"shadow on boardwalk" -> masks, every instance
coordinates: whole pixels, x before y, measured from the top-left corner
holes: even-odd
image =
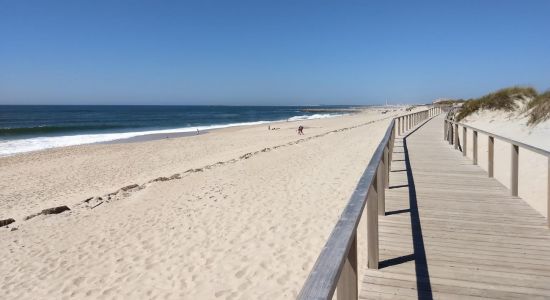
[[[404,158],[406,168],[407,180],[407,184],[388,187],[391,189],[396,188],[408,187],[409,195],[409,208],[386,212],[386,216],[395,214],[406,213],[410,213],[410,219],[412,231],[411,233],[413,242],[414,253],[412,254],[385,260],[380,262],[380,269],[412,261],[415,263],[416,285],[419,299],[433,299],[428,268],[421,223],[419,213],[413,172],[411,167],[410,158],[408,152],[406,136],[403,140]]]

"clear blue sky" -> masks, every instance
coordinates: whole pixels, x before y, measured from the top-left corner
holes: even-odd
[[[426,102],[438,97],[474,97],[499,88],[512,85],[531,85],[540,90],[550,89],[550,1],[457,0],[453,1],[309,1],[236,1],[113,1],[88,0],[50,1],[0,0],[0,104],[281,104],[359,104],[382,103],[386,100],[403,103]]]

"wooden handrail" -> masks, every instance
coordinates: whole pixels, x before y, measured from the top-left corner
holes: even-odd
[[[437,107],[433,107],[427,110],[396,117],[392,120],[359,181],[349,201],[331,233],[302,288],[297,299],[331,299],[336,289],[338,300],[358,299],[358,266],[357,253],[363,249],[358,249],[358,241],[357,230],[366,205],[367,207],[367,236],[368,244],[367,255],[368,267],[378,269],[378,215],[384,215],[384,189],[388,187],[389,173],[395,136],[409,129],[424,120],[432,117],[440,113],[441,109]]]
[[[483,133],[484,134],[506,142],[529,150],[545,156],[550,156],[550,151],[545,150],[534,146],[530,145],[508,138],[486,131],[479,129],[469,125],[451,120],[446,119],[445,121],[465,128],[468,128],[479,133]]]

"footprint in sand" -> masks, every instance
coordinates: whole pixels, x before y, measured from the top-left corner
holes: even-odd
[[[223,290],[215,292],[215,294],[214,294],[216,298],[222,297],[223,296],[229,293],[230,291],[228,288],[227,290]]]
[[[236,278],[240,278],[246,274],[247,268],[247,267],[244,268],[235,273],[235,276]]]

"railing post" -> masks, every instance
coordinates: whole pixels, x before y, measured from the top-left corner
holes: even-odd
[[[453,130],[454,126],[452,122],[448,122],[449,131],[448,136],[448,141],[449,145],[452,145],[454,141],[454,135]]]
[[[494,175],[494,137],[489,136],[488,139],[488,177],[492,178]]]
[[[381,178],[383,180],[377,180],[376,182],[376,186],[378,206],[377,211],[378,209],[378,215],[382,215],[381,216],[385,215],[385,185],[387,174],[386,170],[387,156],[387,151],[385,147],[383,158],[378,168],[377,169],[377,178]]]
[[[456,124],[455,122],[454,127],[454,148],[458,150],[459,138],[458,124]]]
[[[401,125],[402,127],[402,117],[397,118],[399,119],[398,126],[398,135],[400,136],[402,132]]]
[[[514,196],[518,196],[518,183],[519,153],[519,146],[512,144],[511,145],[511,195]]]
[[[547,160],[548,160],[547,173],[547,222],[549,229],[550,227],[550,155]]]
[[[447,128],[448,124],[446,123],[448,123],[446,119],[444,121],[444,131],[443,129],[444,133],[443,131],[444,140],[447,141]]]
[[[463,127],[463,140],[462,142],[463,146],[462,147],[463,151],[463,156],[467,156],[467,128],[465,127]]]
[[[389,149],[389,145],[387,145],[384,151],[384,166],[385,170],[384,183],[384,188],[389,188]]]
[[[357,231],[355,231],[353,240],[347,255],[337,286],[337,300],[358,300],[358,280],[357,239]]]
[[[367,248],[368,263],[367,265],[369,269],[378,269],[379,259],[379,248],[378,225],[378,198],[376,188],[375,189],[377,178],[369,188],[367,203],[367,234],[368,250]]]
[[[476,165],[477,165],[478,161],[478,133],[477,131],[473,131],[473,164]]]
[[[395,138],[396,135],[394,133],[390,138],[390,143],[388,163],[388,173],[390,172],[392,163],[393,154]]]

